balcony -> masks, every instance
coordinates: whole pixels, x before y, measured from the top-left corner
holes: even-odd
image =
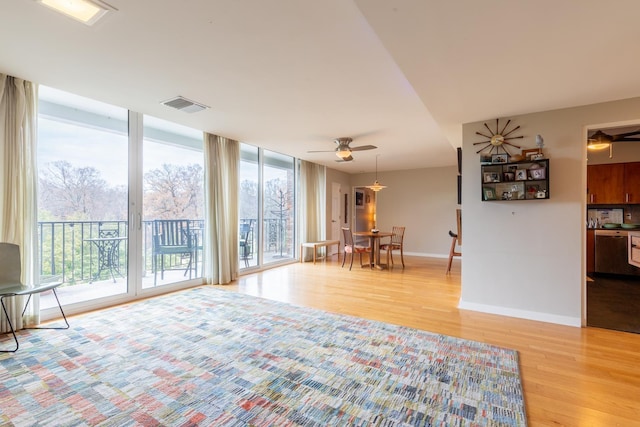
[[[39,270],[42,281],[54,280],[64,282],[58,289],[58,293],[64,305],[127,292],[128,248],[127,239],[128,221],[44,221],[38,223],[39,249]],[[142,287],[147,288],[202,277],[202,242],[203,220],[188,220],[193,251],[189,257],[179,254],[165,256],[164,280],[159,269],[153,262],[153,221],[142,221]],[[293,239],[284,224],[274,219],[265,219],[261,230],[264,234],[262,249],[264,263],[293,257]],[[258,257],[255,252],[259,238],[257,230],[250,237],[246,247],[241,248],[241,268],[256,266]],[[41,301],[41,308],[45,309],[56,305],[52,295],[44,295]],[[255,223],[255,219],[241,219],[239,224]]]

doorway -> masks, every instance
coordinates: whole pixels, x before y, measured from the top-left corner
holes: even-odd
[[[585,295],[586,326],[597,327],[635,333],[640,333],[640,269],[628,266],[626,259],[627,236],[625,230],[615,224],[640,224],[640,205],[636,204],[625,195],[625,181],[632,179],[640,179],[640,169],[629,168],[632,173],[625,173],[626,165],[640,162],[640,144],[632,141],[619,141],[605,146],[600,150],[587,150],[587,201],[586,205],[587,235],[587,275]],[[609,136],[614,136],[638,131],[640,127],[637,123],[626,122],[587,128],[585,135],[595,141],[597,130]],[[621,229],[619,239],[624,239],[620,250],[614,252],[601,244],[598,249],[598,233],[602,234],[608,232],[602,230],[603,224],[614,229]]]

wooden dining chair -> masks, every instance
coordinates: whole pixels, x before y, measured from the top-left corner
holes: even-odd
[[[379,249],[387,252],[387,267],[390,261],[392,266],[394,264],[393,257],[393,250],[399,250],[400,252],[402,267],[405,267],[403,255],[403,242],[405,230],[405,226],[393,226],[391,240],[387,243],[381,244]]]
[[[461,214],[461,209],[456,209],[457,232],[455,233],[450,230],[449,234],[452,238],[449,255],[448,261],[448,265],[446,273],[449,274],[452,266],[452,261],[454,256],[461,256],[461,250],[456,251],[456,244],[461,247],[462,243],[462,237]]]
[[[371,248],[368,246],[363,246],[354,244],[352,232],[350,228],[346,227],[342,227],[343,234],[344,238],[344,252],[342,266],[343,268],[346,260],[347,254],[351,254],[351,258],[349,270],[352,270],[353,260],[354,254],[359,254],[360,258],[360,263],[361,267],[363,266],[362,259],[362,253],[368,253],[369,259],[369,264],[372,265],[371,252]]]

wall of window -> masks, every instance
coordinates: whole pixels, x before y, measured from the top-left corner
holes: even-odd
[[[112,303],[145,293],[151,293],[161,286],[185,287],[198,284],[202,276],[202,229],[204,225],[203,135],[200,131],[44,86],[39,87],[38,155],[38,215],[40,273],[44,280],[62,280],[63,284],[59,291],[62,303],[74,312]],[[183,251],[172,248],[162,255],[158,249],[158,229],[166,236],[170,228],[154,227],[161,220],[174,227],[178,239],[170,244],[184,246]],[[41,302],[43,310],[54,306],[53,297],[44,295]],[[177,228],[178,222],[186,224],[184,228]]]
[[[295,186],[296,178],[293,157],[262,149],[241,143],[240,184],[240,268],[243,269],[290,261],[295,258],[296,239],[295,230]]]

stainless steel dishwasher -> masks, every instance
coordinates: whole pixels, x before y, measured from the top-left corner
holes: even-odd
[[[606,230],[599,229],[595,231],[595,273],[602,273],[628,275],[636,275],[640,274],[640,270],[636,267],[632,266],[628,263],[628,232],[625,230],[616,230],[618,229]]]

